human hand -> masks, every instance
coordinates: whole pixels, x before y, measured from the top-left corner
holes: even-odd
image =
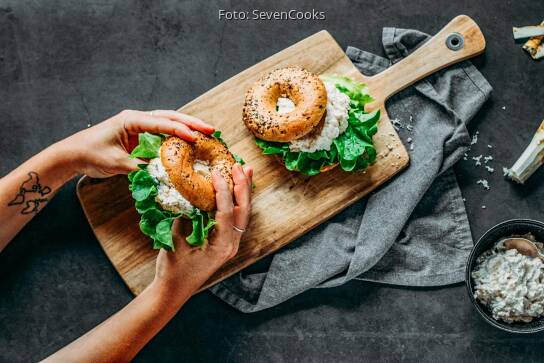
[[[138,133],[148,132],[157,134],[163,133],[177,136],[187,141],[194,141],[195,137],[192,130],[197,130],[210,135],[215,129],[198,118],[170,110],[158,110],[149,112],[126,110],[92,127],[77,133],[58,143],[57,147],[61,148],[65,154],[69,155],[73,166],[78,174],[86,174],[92,177],[99,178],[109,177],[118,174],[126,174],[131,171],[138,169],[138,164],[143,164],[141,160],[130,158],[129,152],[138,144]]]
[[[176,220],[173,225],[173,239],[176,247],[175,252],[159,251],[156,266],[155,283],[166,287],[165,291],[171,296],[189,290],[191,294],[198,290],[216,270],[237,253],[242,233],[232,227],[234,226],[241,230],[245,230],[249,221],[251,206],[251,197],[253,169],[247,166],[243,168],[237,162],[232,169],[232,173],[234,184],[234,191],[231,193],[226,182],[220,174],[212,173],[212,179],[216,194],[217,210],[215,214],[216,224],[210,236],[208,243],[202,248],[192,247],[186,243],[185,239],[188,233],[183,230],[184,221]]]

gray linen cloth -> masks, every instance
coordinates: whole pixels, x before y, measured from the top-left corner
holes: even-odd
[[[354,278],[399,285],[422,286],[434,286],[454,283],[462,280],[465,261],[473,243],[462,197],[452,166],[471,145],[466,125],[489,97],[492,90],[491,86],[469,61],[465,61],[434,74],[392,97],[386,105],[390,118],[399,120],[399,133],[410,154],[411,160],[409,167],[373,194],[349,207],[329,221],[319,226],[270,257],[214,286],[210,290],[232,306],[244,312],[254,312],[274,306],[310,288],[338,286]],[[364,75],[376,74],[405,57],[428,39],[429,35],[418,31],[393,28],[383,28],[383,46],[388,59],[349,46],[346,54]]]

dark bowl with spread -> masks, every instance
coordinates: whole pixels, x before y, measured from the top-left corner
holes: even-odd
[[[474,281],[471,275],[476,263],[477,258],[486,251],[490,250],[501,239],[515,235],[524,235],[528,233],[532,234],[537,241],[544,241],[544,223],[538,221],[526,219],[515,219],[500,223],[488,230],[478,241],[475,245],[469,257],[467,262],[465,278],[467,290],[470,300],[480,316],[489,324],[499,329],[512,333],[534,333],[544,331],[544,317],[534,319],[530,322],[519,322],[509,323],[499,320],[494,319],[491,313],[487,307],[478,302],[474,296]]]

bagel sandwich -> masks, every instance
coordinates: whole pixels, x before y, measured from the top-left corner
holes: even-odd
[[[135,207],[140,216],[139,226],[142,232],[153,240],[153,249],[175,250],[171,232],[173,221],[178,218],[185,218],[191,221],[192,231],[185,239],[190,246],[204,246],[215,223],[214,214],[216,208],[214,191],[211,178],[212,171],[217,170],[227,181],[232,191],[233,185],[231,170],[235,162],[245,163],[242,159],[229,151],[218,130],[212,136],[193,131],[198,136],[194,142],[188,142],[174,136],[141,133],[138,137],[139,144],[132,150],[131,157],[149,160],[148,164],[139,165],[140,169],[129,173],[129,189],[135,202]]]
[[[243,111],[243,121],[247,128],[254,134],[257,144],[265,155],[275,155],[280,158],[287,169],[311,176],[333,169],[337,166],[346,171],[363,171],[376,160],[376,151],[372,138],[376,134],[380,115],[380,109],[367,113],[364,109],[364,105],[373,101],[366,86],[347,77],[331,75],[317,75],[298,67],[289,67],[275,70],[261,78],[247,91]]]

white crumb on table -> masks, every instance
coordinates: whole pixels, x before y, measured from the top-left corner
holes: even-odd
[[[494,172],[494,168],[491,167],[487,165],[485,166],[487,170],[489,173],[493,173]]]
[[[476,183],[482,185],[482,186],[484,189],[485,190],[489,190],[490,188],[488,181],[485,179],[481,179],[476,182]]]
[[[489,156],[485,156],[484,159],[484,163],[487,164],[488,162],[493,160],[493,158],[490,154]]]
[[[481,159],[483,156],[484,155],[480,155],[476,157],[472,157],[472,158],[475,162],[475,166],[479,166],[482,165],[481,160]]]
[[[471,145],[475,145],[478,141],[479,130],[478,132],[477,130],[473,136],[472,135]]]
[[[402,124],[399,119],[395,118],[396,119],[391,119],[391,122],[394,127],[397,131],[402,128]]]

